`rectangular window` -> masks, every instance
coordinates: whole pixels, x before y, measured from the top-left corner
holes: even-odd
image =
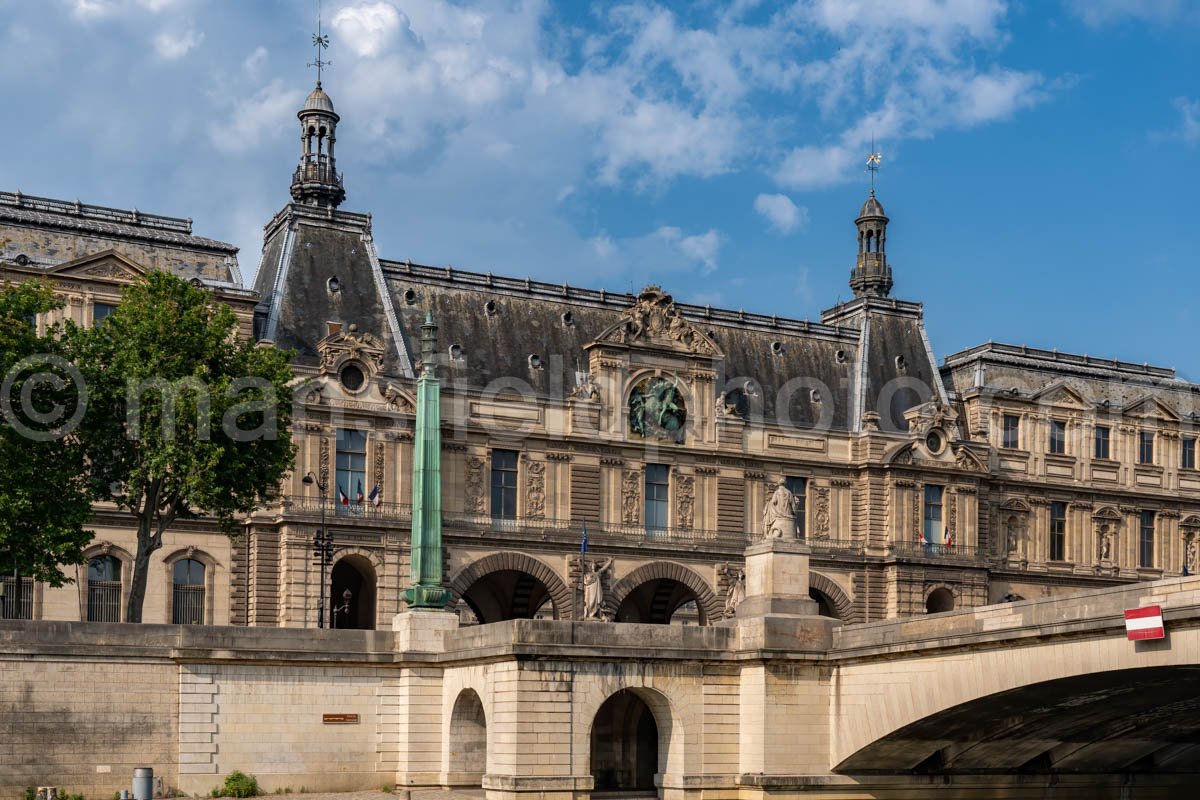
[[[1053,454],[1065,454],[1066,427],[1066,423],[1058,420],[1050,420],[1050,429],[1049,452]]]
[[[1154,559],[1155,512],[1151,511],[1142,511],[1140,517],[1139,546],[1139,567],[1153,567]]]
[[[1065,561],[1066,502],[1051,502],[1050,507],[1049,560],[1054,561]]]
[[[493,519],[515,519],[517,514],[518,459],[520,453],[510,450],[494,449],[491,453],[491,514]]]
[[[1008,449],[1017,449],[1019,446],[1019,433],[1020,421],[1018,415],[1010,415],[1006,414],[1003,418],[1003,432],[1002,447]]]
[[[93,318],[93,325],[98,326],[109,316],[116,310],[116,306],[111,304],[96,302],[92,306]]]
[[[1181,469],[1196,469],[1196,438],[1192,437],[1185,437],[1181,439]]]
[[[1140,432],[1139,437],[1139,453],[1138,462],[1141,464],[1154,464],[1154,432]]]
[[[1106,426],[1096,426],[1094,438],[1095,443],[1094,456],[1097,459],[1108,459],[1110,456],[1110,428]]]
[[[666,529],[668,524],[669,476],[669,466],[661,464],[647,464],[645,471],[645,525],[647,530]]]
[[[940,545],[944,543],[943,524],[943,487],[935,485],[926,485],[924,491],[924,540],[927,545],[934,544]]]
[[[334,498],[339,508],[362,503],[364,496],[366,453],[366,431],[352,429],[338,429],[336,441],[336,485],[334,489]]]
[[[785,477],[785,486],[794,496],[796,504],[796,525],[797,537],[803,539],[805,534],[807,479],[800,477]]]
[[[33,597],[34,582],[32,578],[25,577],[20,579],[20,591],[16,589],[17,580],[11,575],[0,577],[0,583],[3,587],[3,596],[0,600],[0,618],[7,619],[21,619],[28,620],[32,619]],[[119,621],[117,618],[111,621]]]

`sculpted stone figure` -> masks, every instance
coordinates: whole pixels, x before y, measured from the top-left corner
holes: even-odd
[[[583,599],[583,620],[603,620],[602,607],[604,598],[603,575],[612,566],[613,558],[590,561],[585,559],[582,565]]]
[[[733,616],[739,604],[744,600],[746,595],[744,570],[730,567],[727,571],[730,583],[725,599],[724,614],[726,618]]]
[[[571,399],[576,399],[592,401],[599,401],[600,397],[599,386],[594,376],[589,372],[581,383],[577,384],[570,394]]]
[[[1107,525],[1103,525],[1100,531],[1100,560],[1103,562],[1110,561],[1112,556],[1112,533],[1111,528]]]
[[[778,538],[795,539],[797,534],[796,525],[796,516],[798,509],[797,501],[793,493],[788,490],[784,481],[781,479],[776,482],[774,491],[766,503],[763,512],[763,525],[764,535],[769,538]]]

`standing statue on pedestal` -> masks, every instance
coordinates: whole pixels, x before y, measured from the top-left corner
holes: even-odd
[[[603,575],[612,566],[613,558],[592,561],[584,559],[581,565],[583,589],[583,620],[603,620],[602,607],[604,598]]]
[[[766,503],[763,513],[763,528],[765,537],[774,538],[795,539],[797,535],[796,516],[798,509],[798,505],[795,495],[787,488],[784,479],[776,482],[774,491]]]

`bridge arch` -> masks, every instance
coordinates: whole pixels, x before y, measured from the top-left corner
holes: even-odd
[[[976,718],[975,726],[986,734],[988,728],[977,721],[1007,704],[1016,719],[1024,708],[1060,707],[1065,717],[1074,714],[1081,731],[1101,730],[1106,721],[1098,716],[1094,724],[1077,715],[1104,705],[1092,702],[1097,693],[1108,693],[1151,673],[1134,671],[1152,668],[1177,668],[1175,681],[1200,683],[1200,628],[1187,617],[1170,627],[1168,639],[1133,643],[1125,638],[1122,609],[1145,605],[1151,598],[1169,609],[1174,601],[1190,604],[1200,577],[1166,579],[1148,587],[1114,588],[1073,598],[1047,598],[959,611],[932,618],[909,618],[871,631],[871,641],[888,641],[888,661],[860,657],[835,666],[834,684],[838,687],[830,761],[838,772],[914,770],[955,738],[949,735],[937,742],[924,739],[928,726],[949,718],[938,716],[961,706]],[[1164,689],[1157,699],[1149,692],[1138,700],[1164,710],[1177,701],[1172,689]],[[1196,700],[1181,701],[1198,722],[1196,733],[1200,743],[1200,690]],[[1036,747],[1031,737],[1027,743],[1005,740],[995,748],[1003,754],[1020,746]],[[1043,689],[1051,687],[1064,701],[1058,705]],[[1065,750],[1051,754],[1051,764],[1065,758]],[[955,764],[953,751],[938,757]],[[962,763],[981,757],[984,747]],[[1128,708],[1128,714],[1137,717],[1137,708]],[[1059,743],[1071,747],[1069,738]]]
[[[1197,773],[1196,761],[1200,754],[1200,664],[1100,671],[1034,683],[985,696],[941,710],[898,729],[845,758],[834,770],[843,773],[882,772],[918,774],[949,774],[1146,773]]]
[[[542,561],[520,552],[506,552],[487,555],[463,567],[450,582],[449,588],[455,597],[464,600],[483,624],[514,618],[527,618],[533,615],[544,600],[549,599],[556,619],[568,619],[572,617],[572,604],[571,591],[555,571]]]
[[[716,595],[701,576],[689,568],[674,562],[657,561],[639,566],[615,584],[605,603],[605,611],[609,618],[620,621],[623,615],[638,618],[627,621],[651,621],[647,616],[646,602],[637,603],[640,598],[632,596],[635,592],[646,593],[646,586],[651,585],[669,596],[665,599],[671,607],[662,621],[668,621],[671,613],[690,600],[695,601],[701,625],[707,625],[712,621],[720,618],[722,609]]]
[[[847,623],[852,620],[853,602],[840,586],[827,576],[814,571],[810,573],[810,595],[812,591],[819,592],[827,601],[834,616],[843,623]]]

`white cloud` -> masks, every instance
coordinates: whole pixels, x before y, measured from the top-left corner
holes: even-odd
[[[773,229],[781,233],[787,234],[797,229],[806,227],[808,223],[808,210],[804,207],[799,207],[785,194],[768,194],[762,193],[757,196],[754,202],[754,209],[768,221]]]
[[[784,186],[806,190],[827,187],[847,179],[850,175],[850,168],[859,156],[858,152],[842,145],[818,146],[804,145],[793,149],[784,159],[775,174],[776,181]]]
[[[1181,113],[1181,121],[1179,132],[1181,138],[1189,142],[1195,142],[1200,141],[1200,99],[1192,100],[1181,97],[1175,99],[1174,103]]]
[[[407,20],[392,4],[385,2],[376,2],[344,7],[335,14],[332,20],[332,25],[339,35],[339,44],[345,44],[357,55],[364,58],[374,58],[384,51],[402,25],[406,24]]]
[[[698,262],[703,265],[705,274],[715,271],[718,265],[717,261],[720,248],[723,242],[723,236],[717,229],[710,229],[704,234],[685,236],[680,228],[672,226],[662,226],[656,230],[656,234],[659,238],[675,247],[686,257],[694,262]]]
[[[603,163],[598,177],[606,184],[616,184],[626,172],[644,170],[659,178],[669,179],[683,175],[712,176],[728,171],[739,148],[740,126],[735,117],[703,113],[696,115],[671,103],[646,101],[639,103],[628,113],[611,120],[603,137]]]
[[[107,0],[74,0],[71,4],[71,14],[79,20],[89,20],[101,18],[113,13],[116,9],[116,4]]]
[[[260,45],[253,50],[242,62],[242,68],[246,75],[252,79],[257,78],[262,67],[266,64],[268,57],[268,50],[264,47]]]
[[[236,102],[229,120],[224,124],[210,129],[210,139],[218,149],[228,152],[248,151],[258,146],[264,138],[279,137],[290,130],[291,119],[304,100],[305,92],[299,89],[286,88],[281,79],[276,79],[250,97]]]
[[[612,238],[606,232],[602,232],[589,240],[590,243],[597,257],[603,260],[611,257],[617,249],[616,245]]]
[[[1181,0],[1068,0],[1067,7],[1089,27],[1098,27],[1130,19],[1149,22],[1162,23],[1171,21],[1183,15],[1187,5]]]
[[[182,34],[176,35],[164,31],[155,36],[153,42],[156,53],[164,60],[176,60],[184,56],[200,44],[204,38],[203,32],[197,32],[193,30],[188,30]]]

